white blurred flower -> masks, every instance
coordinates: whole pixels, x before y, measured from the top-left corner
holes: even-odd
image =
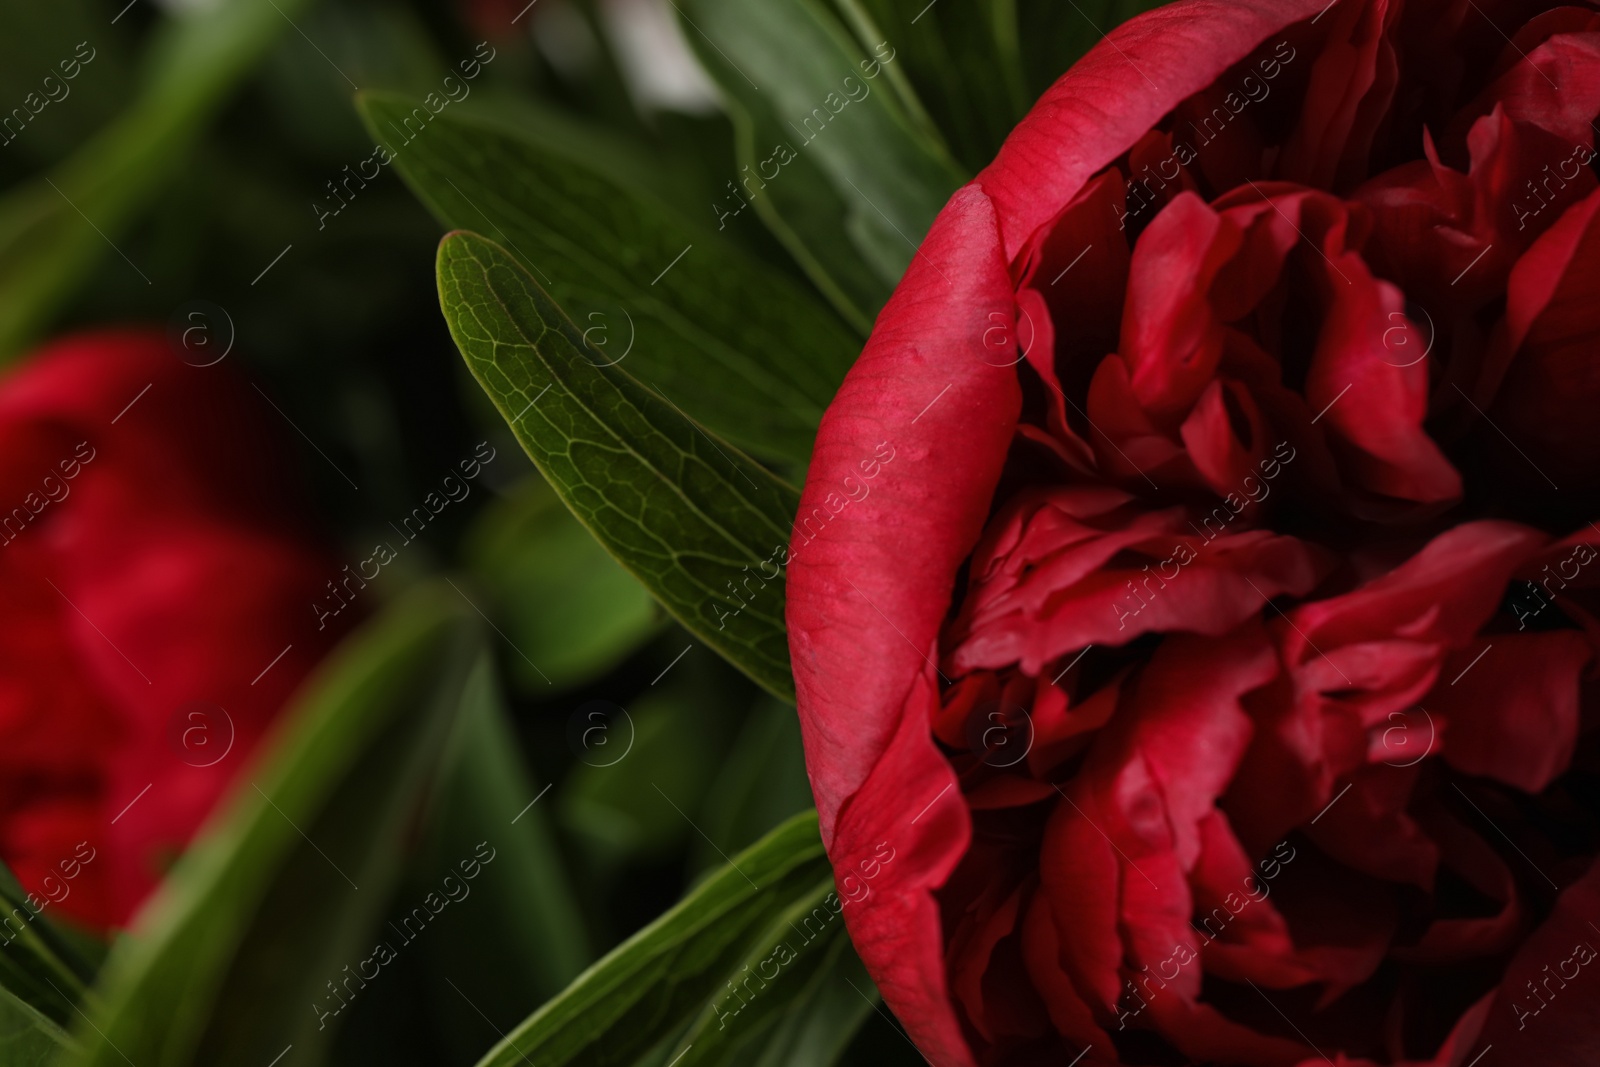
[[[641,110],[673,110],[692,113],[707,113],[717,110],[720,104],[714,87],[691,50],[669,0],[602,0],[601,9],[610,39],[635,101]]]

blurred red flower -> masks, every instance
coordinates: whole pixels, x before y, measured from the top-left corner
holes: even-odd
[[[51,343],[0,384],[0,632],[0,854],[38,903],[96,928],[125,923],[237,774],[286,699],[335,638],[333,627],[318,633],[311,605],[336,570],[310,545],[270,407],[223,367],[189,367],[158,332],[106,330]]]
[[[887,1000],[937,1067],[1044,1064],[1435,1065],[1600,1063],[1600,976],[1589,973],[1600,937],[1600,766],[1592,688],[1600,613],[1600,199],[1593,120],[1600,111],[1600,13],[1511,0],[1183,0],[1123,24],[1044,94],[987,168],[940,213],[824,420],[808,474],[788,576],[788,625],[809,770],[830,855],[841,876],[885,843],[898,855],[846,920]],[[901,458],[866,493],[862,472],[885,443]]]
[[[495,40],[514,37],[522,33],[530,22],[520,17],[526,15],[528,20],[539,17],[538,4],[523,0],[461,0],[458,7],[465,24],[476,33]],[[517,22],[525,22],[522,27]]]

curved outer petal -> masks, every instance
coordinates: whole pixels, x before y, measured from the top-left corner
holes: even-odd
[[[829,844],[840,805],[859,788],[887,746],[916,676],[931,668],[935,638],[950,601],[956,569],[977,541],[1019,415],[1020,389],[1015,371],[994,353],[1014,326],[1014,296],[1000,251],[995,213],[983,191],[968,185],[944,208],[821,423],[789,558],[787,620],[808,765],[825,841]],[[881,471],[869,497],[845,511],[845,478],[857,481],[885,442],[895,458]]]
[[[872,884],[870,897],[849,909],[850,929],[865,962],[924,1053],[943,1066],[971,1063],[945,990],[937,906],[929,891],[941,884],[967,847],[968,825],[954,774],[931,740],[937,634],[950,602],[957,569],[976,543],[1017,422],[1021,395],[1015,370],[1015,302],[992,205],[980,189],[970,186],[957,192],[938,218],[823,421],[809,473],[788,564],[787,620],[809,773],[829,854],[841,871],[886,843],[898,856]],[[843,509],[844,479],[856,482],[886,442],[894,459],[879,472],[869,497]]]
[[[971,823],[954,774],[932,740],[927,719],[937,704],[937,688],[930,671],[917,678],[891,742],[864,785],[839,810],[829,854],[841,882],[850,876],[845,872],[878,870],[877,877],[865,884],[867,895],[843,910],[851,939],[886,1001],[905,1025],[920,1052],[936,1067],[974,1067],[974,1061],[955,1016],[949,984],[940,908],[932,892],[944,885],[968,849]]]
[[[996,205],[1004,236],[1005,259],[1009,262],[1039,226],[1055,216],[1093,175],[1124,153],[1176,104],[1207,86],[1276,31],[1326,10],[1328,0],[1185,0],[1139,16],[1119,26],[1047,90],[1005,142],[995,160],[976,179]]]

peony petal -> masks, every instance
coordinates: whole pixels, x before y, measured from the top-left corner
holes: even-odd
[[[1184,872],[1197,864],[1201,850],[1201,823],[1214,811],[1215,801],[1224,792],[1253,733],[1251,722],[1238,703],[1243,695],[1266,684],[1278,674],[1279,664],[1259,626],[1247,626],[1225,640],[1177,636],[1164,642],[1140,674],[1112,730],[1119,732],[1127,722],[1129,749],[1141,756],[1163,801],[1173,849]]]
[[[906,1027],[918,1049],[938,1067],[974,1067],[949,995],[940,912],[932,891],[945,884],[969,845],[970,821],[949,763],[940,755],[929,733],[929,720],[937,698],[927,678],[918,678],[891,741],[863,784],[838,811],[828,851],[836,871],[856,870],[868,859],[879,862],[878,875],[867,883],[869,893],[843,910],[852,941],[891,1009]]]
[[[1439,859],[1438,850],[1407,811],[1418,772],[1416,767],[1379,766],[1363,768],[1348,776],[1350,781],[1305,832],[1324,853],[1349,868],[1373,877],[1412,884],[1431,893]]]
[[[0,785],[0,809],[37,835],[41,826],[92,819],[92,832],[72,831],[52,845],[54,863],[69,858],[76,841],[91,840],[100,853],[62,909],[99,928],[123,923],[197,829],[292,690],[357,614],[319,628],[314,603],[340,571],[304,540],[298,502],[283,471],[281,426],[266,404],[224,369],[196,370],[158,332],[142,330],[79,334],[44,348],[0,388],[0,447],[14,460],[0,476],[5,492],[45,490],[53,498],[24,529],[8,531],[0,588],[27,632],[6,635],[6,653],[27,655],[26,668],[0,671],[0,750],[19,763],[0,776],[32,793],[22,798]],[[218,758],[202,768],[168,733],[175,717],[195,701],[211,705],[204,731]],[[29,856],[9,840],[0,847],[26,873]],[[54,741],[54,757],[38,751]]]
[[[1583,672],[1595,654],[1585,636],[1573,630],[1549,633],[1506,634],[1469,645],[1450,658],[1443,676],[1450,678],[1425,699],[1425,705],[1443,720],[1443,759],[1466,774],[1490,777],[1533,794],[1542,791],[1569,766],[1580,727],[1580,686]]]
[[[1596,280],[1592,277],[1600,267],[1596,265],[1597,218],[1600,214],[1600,190],[1596,190],[1563,214],[1517,262],[1508,281],[1504,344],[1509,354],[1520,349],[1539,320],[1550,311],[1554,321],[1542,325],[1544,330],[1559,337],[1575,324],[1593,329],[1592,321],[1584,322],[1585,307],[1575,298],[1578,292],[1591,292]]]
[[[1182,0],[1134,18],[1117,27],[1046,92],[1005,142],[996,158],[976,179],[996,205],[1004,235],[1004,256],[1007,261],[1097,173],[1127,151],[1181,101],[1204,88],[1276,32],[1327,7],[1327,0]]]
[[[1258,492],[1269,493],[1259,475],[1258,466],[1266,455],[1269,431],[1262,413],[1247,389],[1235,380],[1217,379],[1206,388],[1180,431],[1192,462],[1216,494],[1224,499],[1231,494],[1239,498]]]
[[[1247,1026],[1232,1021],[1207,1003],[1187,1001],[1177,996],[1155,996],[1150,998],[1149,1011],[1160,1032],[1187,1057],[1202,1063],[1224,1063],[1246,1067],[1289,1067],[1311,1053],[1301,1042],[1261,1034]]]
[[[1286,592],[1304,596],[1328,573],[1329,556],[1305,541],[1247,528],[1226,504],[1203,516],[1178,508],[1149,512],[1136,509],[1125,494],[1094,486],[1037,491],[1017,498],[994,524],[995,530],[974,555],[973,578],[961,614],[950,629],[951,662],[959,672],[1017,664],[1034,676],[1052,659],[1092,644],[1119,646],[1145,633],[1195,632],[1219,637],[1260,612],[1266,600]]]
[[[1306,380],[1306,400],[1319,411],[1347,481],[1381,497],[1423,504],[1443,504],[1461,496],[1461,477],[1423,428],[1428,398],[1428,364],[1398,358],[1386,342],[1397,321],[1404,321],[1404,296],[1397,287],[1375,278],[1358,256],[1331,249],[1325,285],[1325,319]]]
[[[1122,990],[1159,985],[1163,995],[1193,1001],[1200,993],[1199,940],[1189,921],[1194,906],[1185,872],[1200,861],[1202,828],[1248,740],[1251,725],[1239,706],[1239,695],[1266,682],[1279,668],[1263,634],[1249,630],[1229,639],[1174,638],[1161,646],[1107,729],[1098,736],[1079,775],[1067,786],[1049,824],[1041,856],[1042,886],[1051,901],[1056,928],[1079,932],[1061,945],[1061,961],[1079,994],[1105,1012],[1116,1012]]]
[[[107,818],[156,779],[163,784],[103,830],[114,912],[127,915],[149,892],[173,855],[181,850],[234,779],[243,758],[253,749],[298,685],[348,627],[354,612],[318,631],[311,604],[326,596],[324,583],[340,575],[327,560],[295,544],[237,527],[195,521],[183,524],[124,525],[117,544],[58,580],[84,616],[67,620],[84,670],[111,699],[127,744],[113,765],[107,785]],[[212,711],[205,723],[207,743],[216,743],[217,762],[198,767],[185,759],[168,732],[172,716],[196,701],[223,709],[227,727]],[[226,642],[228,656],[218,656],[215,641]],[[223,758],[224,736],[232,757]]]
[[[1537,127],[1567,145],[1594,144],[1595,132],[1590,123],[1600,108],[1600,32],[1558,32],[1536,45],[1525,38],[1519,43],[1507,42],[1503,57],[1504,72],[1459,115],[1457,125],[1500,107],[1517,123]],[[1544,28],[1555,29],[1560,23],[1546,22]]]
[[[1551,915],[1522,945],[1502,980],[1482,1035],[1484,1044],[1497,1050],[1485,1057],[1482,1067],[1521,1063],[1549,1067],[1591,1067],[1600,1060],[1600,1021],[1594,1010],[1594,990],[1585,986],[1600,979],[1600,931],[1600,864],[1594,864],[1584,876],[1562,892]]]
[[[1021,397],[1014,368],[986,363],[985,332],[1010,330],[1015,302],[999,247],[994,210],[981,190],[970,186],[956,194],[940,215],[823,420],[799,512],[809,515],[886,442],[895,458],[883,466],[871,496],[813,534],[797,528],[787,574],[787,622],[808,766],[825,842],[831,842],[837,809],[860,787],[897,728],[911,680],[926,668],[960,563],[976,542],[1014,430]]]
[[[1119,907],[1124,881],[1139,874],[1124,865],[1103,828],[1107,815],[1087,780],[1080,776],[1069,783],[1049,820],[1039,854],[1042,894],[1049,903],[1054,929],[1067,934],[1058,938],[1058,961],[1079,998],[1101,1016],[1114,1016],[1123,983],[1119,973],[1125,951],[1119,932]]]
[[[985,1004],[984,982],[998,944],[1016,930],[1021,907],[1025,896],[1024,887],[1019,886],[1004,896],[993,891],[997,888],[993,883],[983,900],[976,902],[970,911],[950,934],[947,968],[955,994],[973,1027],[985,1041],[993,1043],[1000,1031],[990,1023],[989,1012],[998,1006]]]
[[[1141,407],[1166,428],[1172,428],[1186,415],[1214,377],[1224,344],[1223,326],[1211,304],[1210,291],[1221,269],[1242,250],[1244,230],[1217,212],[1192,193],[1183,193],[1155,218],[1139,239],[1133,253],[1119,352],[1128,366],[1131,388]]]
[[[1054,1025],[1068,1041],[1103,1049],[1111,1048],[1110,1038],[1095,1020],[1094,1014],[1061,965],[1062,947],[1049,900],[1041,893],[1036,893],[1027,910],[1022,929],[1022,947],[1025,964],[1037,990],[1044,999]],[[1109,1062],[1118,1062],[1114,1056]]]
[[[1390,31],[1403,5],[1383,0],[1341,6],[1327,19],[1327,42],[1315,59],[1300,115],[1278,161],[1276,176],[1322,188],[1344,188],[1368,172],[1367,158],[1379,123],[1386,117],[1398,79],[1397,61]]]
[[[1600,193],[1599,189],[1564,214],[1513,268],[1507,302],[1505,337],[1500,337],[1502,360],[1510,360],[1489,420],[1514,442],[1518,453],[1503,456],[1511,477],[1573,488],[1593,486],[1600,478],[1600,435],[1591,416],[1600,398],[1600,368],[1593,357],[1600,335],[1600,302],[1594,298],[1600,282]],[[1498,446],[1505,440],[1490,429],[1485,439]]]
[[[1397,947],[1393,953],[1395,959],[1438,966],[1499,955],[1514,947],[1523,930],[1524,913],[1516,881],[1504,859],[1478,834],[1464,825],[1441,805],[1428,804],[1417,816],[1431,839],[1438,845],[1442,862],[1487,899],[1501,902],[1500,912],[1484,917],[1435,919],[1414,946]]]
[[[1463,648],[1496,611],[1510,575],[1545,544],[1547,537],[1535,529],[1509,522],[1486,520],[1461,524],[1435,538],[1406,562],[1348,594],[1300,606],[1290,614],[1294,632],[1285,636],[1285,655],[1289,663],[1299,665],[1348,643],[1403,634],[1411,640],[1434,640]],[[1421,625],[1420,631],[1406,629],[1412,622]]]
[[[262,530],[301,534],[301,504],[284,469],[282,428],[265,401],[224,369],[207,375],[186,364],[165,337],[151,330],[101,330],[72,335],[40,350],[7,378],[0,392],[0,450],[11,456],[17,444],[45,434],[64,443],[65,450],[48,461],[71,460],[80,441],[91,458],[71,486],[73,496],[85,493],[89,481],[119,519],[162,512],[235,518]],[[13,471],[9,464],[5,475],[32,477],[34,472]]]

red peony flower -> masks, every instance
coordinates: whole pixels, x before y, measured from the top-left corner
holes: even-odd
[[[88,333],[51,345],[0,384],[0,655],[0,855],[33,895],[33,905],[99,927],[124,923],[228,786],[288,695],[326,650],[335,630],[317,631],[312,605],[336,570],[308,546],[296,500],[280,468],[279,437],[269,406],[220,367],[187,367],[157,332]],[[21,914],[7,918],[5,940],[16,935]]]
[[[1600,624],[1600,198],[1593,121],[1600,110],[1600,15],[1591,8],[1486,0],[1185,0],[1122,25],[1044,95],[985,171],[945,206],[823,422],[790,551],[788,624],[811,780],[842,891],[852,937],[890,1004],[933,1064],[1570,1065],[1600,1063],[1600,761],[1593,682]],[[864,492],[863,471],[885,443],[898,458]],[[861,887],[852,872],[886,846],[895,857]]]

